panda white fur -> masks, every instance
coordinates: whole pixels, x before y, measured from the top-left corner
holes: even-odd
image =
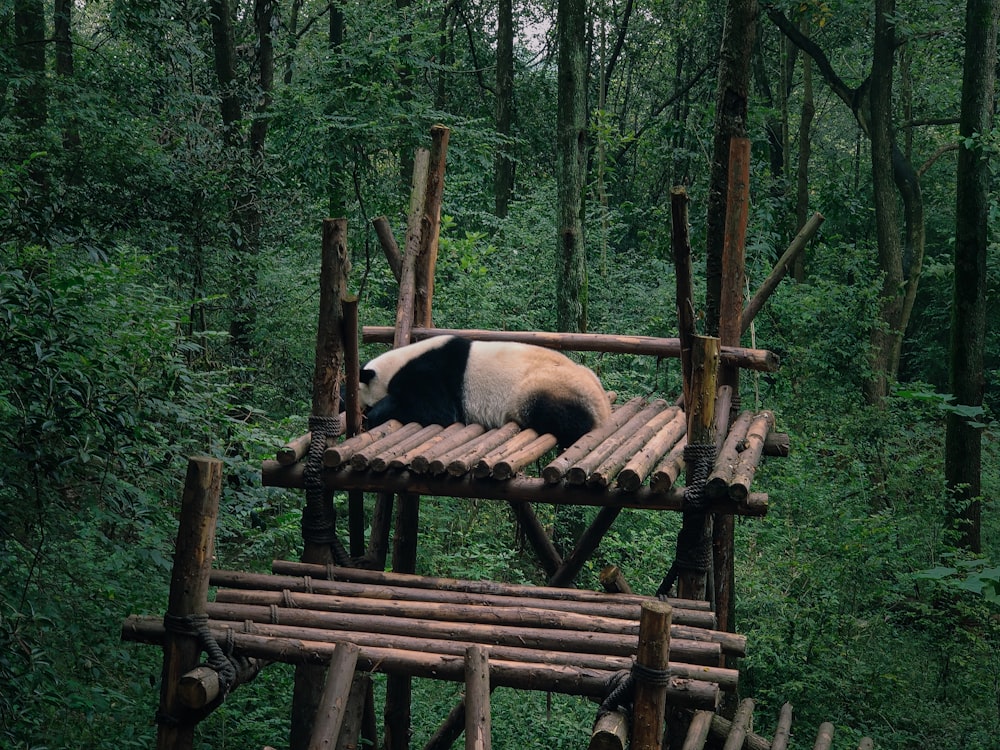
[[[424,424],[477,423],[493,429],[511,421],[543,433],[553,433],[561,446],[566,447],[610,416],[609,400],[597,376],[589,369],[550,349],[521,343],[476,341],[449,335],[433,337],[389,351],[371,360],[362,368],[360,376],[360,400],[371,426],[393,419]]]

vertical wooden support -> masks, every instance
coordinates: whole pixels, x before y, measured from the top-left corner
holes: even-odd
[[[688,227],[688,199],[685,188],[681,186],[675,186],[671,191],[672,237],[672,250],[675,267],[676,291],[676,302],[678,314],[678,327],[681,353],[680,358],[683,383],[683,397],[686,404],[690,403],[691,353],[692,340],[695,333],[695,318],[693,304],[693,290],[691,256]]]
[[[750,698],[746,698],[741,702],[732,722],[731,729],[724,745],[723,750],[742,750],[747,735],[751,724],[754,706],[754,701]]]
[[[432,145],[430,150],[423,211],[420,250],[416,266],[414,322],[417,327],[432,327],[432,308],[434,285],[434,276],[438,251],[441,209],[443,196],[447,149],[450,135],[450,131],[445,125],[437,124],[431,128]]]
[[[359,327],[358,299],[356,295],[347,295],[342,302],[342,310],[344,353],[346,433],[346,437],[353,437],[361,431],[362,425],[361,405],[359,399],[360,363],[358,331]],[[356,559],[365,555],[365,524],[363,491],[354,491],[348,492],[348,522],[350,555]]]
[[[308,750],[327,750],[335,748],[347,713],[348,699],[353,682],[354,674],[359,654],[359,648],[354,644],[347,642],[338,642],[331,658],[327,676]]]
[[[430,155],[426,149],[418,149],[415,155],[410,204],[397,303],[395,330],[393,347],[399,347],[410,343],[414,317],[416,294],[417,262],[420,254],[423,228],[423,220]]]
[[[720,305],[719,337],[723,346],[739,346],[742,329],[743,294],[745,283],[745,241],[748,216],[749,192],[750,143],[746,137],[733,137],[730,142],[728,191],[722,265],[723,271]],[[734,519],[732,515],[717,514],[713,524],[713,562],[714,590],[718,628],[723,631],[732,631],[735,610],[734,535]],[[725,367],[720,374],[720,384],[733,387],[733,404],[739,404],[739,367]]]
[[[350,267],[346,241],[346,219],[325,219],[323,223],[321,268],[320,275],[320,299],[312,398],[312,415],[320,417],[337,416],[339,408],[339,382],[344,354],[342,316],[342,301],[347,298],[347,277]],[[326,667],[314,665],[298,665],[296,669],[291,713],[290,750],[307,750],[311,738],[314,719],[324,686]],[[305,538],[301,559],[304,563],[327,564],[335,562],[330,544],[312,542]],[[333,492],[323,494],[321,507],[309,513],[317,512],[335,527],[336,515],[333,505]]]
[[[467,648],[465,656],[465,684],[466,688],[465,745],[466,750],[491,750],[490,674],[489,669],[488,649],[481,645],[472,645]]]
[[[190,457],[182,498],[180,517],[168,603],[168,616],[179,617],[205,614],[221,488],[222,462],[210,457]],[[196,636],[173,632],[168,628],[164,639],[157,740],[157,750],[190,750],[193,746],[195,720],[186,714],[178,699],[177,687],[182,676],[199,665],[201,648]]]
[[[637,676],[635,690],[633,714],[633,736],[631,747],[635,750],[660,750],[664,735],[667,684],[657,684]],[[647,669],[659,672],[668,669],[668,661],[672,607],[665,602],[655,600],[642,603],[640,619],[639,640],[636,660],[638,664]]]
[[[715,445],[715,402],[718,367],[720,355],[720,340],[713,337],[695,336],[692,343],[691,362],[691,399],[687,407],[688,423],[687,427],[688,445]],[[678,595],[682,598],[705,600],[707,596],[707,573],[681,570],[677,583]],[[685,512],[682,532],[691,538],[699,535],[707,544],[711,538],[712,520],[710,514]],[[688,486],[692,481],[692,466],[687,469]]]
[[[375,748],[377,744],[374,738],[374,733],[365,736],[365,723],[370,713],[373,720],[375,716],[371,713],[372,705],[371,695],[372,691],[372,680],[369,674],[355,672],[347,704],[347,713],[337,743],[336,750],[358,750],[366,739],[371,747]]]
[[[712,723],[713,712],[707,711],[697,711],[691,721],[681,750],[702,750],[705,746]]]

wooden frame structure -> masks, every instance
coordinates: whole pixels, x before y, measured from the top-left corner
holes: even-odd
[[[348,492],[350,555],[333,544],[307,539],[301,562],[275,561],[270,575],[210,570],[221,473],[219,461],[192,458],[186,483],[167,618],[128,617],[123,638],[162,645],[164,654],[158,746],[164,750],[191,748],[195,726],[224,696],[270,661],[297,663],[291,748],[350,747],[377,740],[369,672],[388,674],[383,748],[408,749],[411,677],[464,681],[467,696],[446,719],[426,750],[448,747],[464,729],[467,749],[490,747],[489,693],[496,686],[567,693],[605,700],[589,747],[623,749],[631,726],[631,748],[660,748],[668,706],[690,710],[684,747],[694,750],[720,734],[755,748],[780,747],[746,731],[752,704],[744,702],[731,723],[715,714],[724,693],[734,694],[739,674],[732,662],[745,653],[746,639],[729,631],[728,598],[713,609],[705,599],[706,575],[682,575],[677,584],[685,599],[631,595],[625,582],[608,570],[606,593],[567,588],[623,508],[681,511],[711,533],[707,519],[766,513],[767,496],[750,490],[761,456],[787,453],[787,437],[773,432],[774,415],[736,410],[739,368],[773,371],[778,363],[769,352],[739,348],[739,335],[769,292],[760,293],[747,311],[728,305],[728,341],[694,336],[690,300],[690,267],[686,231],[686,195],[674,192],[675,247],[681,336],[676,339],[570,334],[461,331],[472,338],[528,341],[562,349],[629,352],[681,358],[685,392],[678,404],[634,398],[615,409],[610,423],[581,438],[532,477],[525,472],[555,446],[554,439],[511,424],[489,431],[477,425],[404,425],[393,421],[364,433],[357,401],[357,300],[346,293],[349,265],[344,220],[325,220],[313,401],[313,416],[327,421],[338,414],[339,372],[346,371],[348,400],[337,430],[305,434],[287,444],[261,468],[264,484],[312,490],[306,511],[336,531],[333,491]],[[419,495],[508,501],[549,578],[549,586],[528,587],[414,575]],[[448,131],[439,125],[432,130],[433,149],[417,153],[405,251],[400,254],[383,219],[375,225],[401,286],[395,328],[363,328],[364,340],[402,343],[443,332],[431,327],[433,277]],[[565,559],[559,556],[532,509],[535,502],[599,506],[597,516]],[[716,456],[706,468],[697,514],[690,493],[674,485],[686,468],[685,445],[710,444]],[[815,219],[787,252],[767,283],[773,287],[819,224]],[[613,685],[629,674],[630,700],[610,704]],[[731,563],[731,547],[716,533],[715,566]],[[364,492],[376,494],[367,546]],[[393,572],[385,572],[394,504]],[[716,569],[715,590],[729,595],[731,584]],[[734,237],[732,252],[741,253],[742,237]],[[202,650],[210,655],[209,666],[198,664]],[[209,603],[209,586],[220,587]]]

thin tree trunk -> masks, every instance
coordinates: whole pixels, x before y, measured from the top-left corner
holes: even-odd
[[[583,231],[583,193],[585,185],[586,149],[586,0],[559,0],[557,20],[558,47],[557,165],[559,238],[557,254],[556,285],[556,323],[559,331],[580,332],[587,330],[587,283],[585,245]]]
[[[796,174],[796,193],[795,208],[796,228],[804,226],[809,216],[809,162],[811,154],[811,125],[815,112],[812,82],[812,59],[804,54],[802,62],[802,100],[798,132],[798,160]],[[793,276],[797,282],[802,282],[805,276],[804,253],[800,253],[796,259],[793,270]],[[801,26],[803,34],[809,35],[808,15],[804,13]]]
[[[15,59],[22,72],[28,75],[28,84],[15,88],[14,116],[20,121],[21,130],[26,133],[30,133],[44,126],[47,120],[47,89],[45,83],[45,49],[46,29],[44,5],[40,0],[14,0],[14,49]]]
[[[512,129],[514,109],[514,29],[512,0],[500,0],[498,6],[497,67],[497,88],[496,107],[497,131],[502,141],[495,158],[495,213],[500,219],[507,216],[509,203],[512,197],[515,173],[515,164],[509,150],[509,141]]]
[[[954,298],[952,308],[949,379],[951,392],[959,404],[976,407],[982,406],[984,390],[983,354],[985,331],[988,238],[987,231],[990,202],[988,151],[968,144],[980,134],[988,132],[995,99],[994,87],[997,52],[997,29],[1000,0],[967,0],[965,66],[963,78],[957,183]],[[953,412],[947,415],[945,458],[946,481],[954,504],[950,517],[958,535],[959,545],[975,553],[981,553],[981,430],[969,423],[968,418]]]

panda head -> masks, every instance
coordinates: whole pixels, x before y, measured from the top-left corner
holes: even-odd
[[[360,373],[359,398],[362,408],[369,409],[388,395],[390,383],[398,372],[407,365],[416,361],[428,352],[443,346],[456,337],[444,335],[431,337],[409,345],[390,350],[374,358],[362,367]]]
[[[363,367],[360,372],[359,393],[359,400],[362,408],[366,409],[372,406],[387,395],[387,391],[388,379],[379,377],[378,370],[373,368],[369,364]]]

